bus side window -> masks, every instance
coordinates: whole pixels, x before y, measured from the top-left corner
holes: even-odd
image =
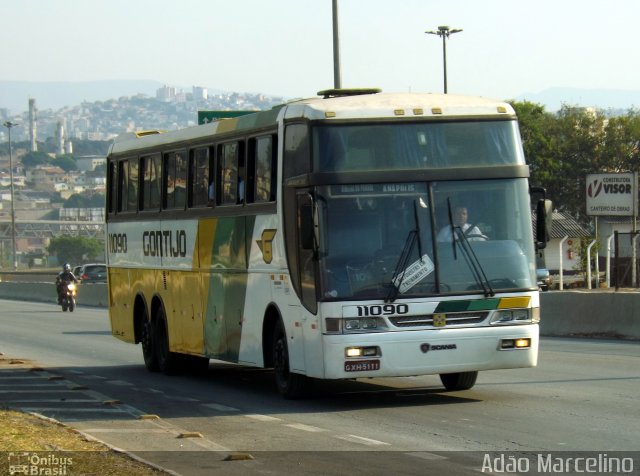
[[[161,174],[161,161],[159,155],[151,156],[142,157],[141,162],[141,171],[143,187],[142,188],[142,210],[159,210],[160,206]]]
[[[117,208],[117,212],[126,212],[128,203],[128,175],[129,173],[128,160],[123,160],[118,163],[118,189]]]
[[[108,162],[108,184],[107,194],[108,192],[107,201],[107,213],[111,214],[116,212],[117,208],[117,163],[115,162]]]
[[[209,183],[209,147],[195,149],[191,151],[189,171],[190,171],[189,184],[189,207],[206,207],[212,199],[209,195],[209,188],[213,185]]]
[[[257,203],[274,201],[276,197],[275,179],[276,177],[276,154],[277,144],[275,135],[270,135],[252,139],[250,143],[250,149],[248,169],[248,185],[249,193],[248,200]]]
[[[139,177],[138,172],[138,164],[137,160],[129,160],[129,170],[127,186],[128,191],[127,192],[128,201],[127,206],[127,211],[131,211],[133,212],[137,211],[139,183],[138,182]]]
[[[172,152],[166,154],[164,163],[165,169],[165,194],[164,209],[184,209],[186,201],[186,192],[187,164],[184,152]]]
[[[239,200],[239,193],[241,186],[239,182],[239,174],[241,170],[239,167],[239,159],[241,155],[241,142],[236,141],[227,143],[218,146],[219,168],[219,182],[221,189],[219,193],[220,203],[224,205],[233,204],[237,204]]]

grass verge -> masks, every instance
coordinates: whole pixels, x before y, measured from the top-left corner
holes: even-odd
[[[76,430],[53,420],[12,410],[0,409],[0,470],[0,474],[11,474],[10,466],[15,465],[27,465],[45,470],[44,474],[75,474],[103,476],[139,475],[144,476],[155,476],[167,474],[132,458],[128,455],[114,450],[103,444],[86,437]],[[50,473],[46,470],[58,469],[65,472]],[[35,474],[22,472],[17,474]]]

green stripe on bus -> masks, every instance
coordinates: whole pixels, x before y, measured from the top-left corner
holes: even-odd
[[[255,216],[243,216],[239,217],[218,217],[211,249],[211,268],[205,272],[209,280],[204,329],[205,338],[204,343],[206,356],[218,358],[233,362],[238,362],[240,349],[243,315],[247,293],[248,269],[247,257],[255,224]]]
[[[480,300],[466,300],[448,301],[440,302],[436,308],[435,313],[459,312],[470,311],[487,310],[496,309],[499,303],[499,299],[484,299]]]
[[[477,300],[469,301],[469,305],[468,309],[469,311],[490,310],[497,309],[498,305],[499,305],[500,299],[484,299],[482,300]]]

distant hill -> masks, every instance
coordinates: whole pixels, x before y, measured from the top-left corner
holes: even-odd
[[[158,88],[162,87],[164,83],[152,80],[110,80],[75,82],[10,81],[0,80],[0,108],[8,108],[11,114],[18,114],[28,111],[28,98],[35,98],[38,110],[52,109],[57,110],[66,106],[75,106],[85,101],[94,102],[141,94],[154,97]],[[640,108],[640,90],[591,89],[565,88],[558,87],[536,92],[527,92],[515,97],[518,101],[526,100],[544,105],[548,111],[558,111],[563,104],[579,106],[592,106],[602,109],[619,109],[625,111],[633,107]],[[186,92],[191,92],[191,86],[172,85]],[[208,88],[210,93],[220,93],[220,90]]]
[[[564,105],[574,106],[593,107],[601,109],[620,109],[625,111],[634,107],[640,109],[640,90],[593,89],[563,88],[557,88],[548,89],[535,93],[525,93],[515,98],[520,101],[525,100],[544,105],[548,111],[557,111]]]

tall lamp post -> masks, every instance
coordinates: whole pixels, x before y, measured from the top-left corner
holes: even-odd
[[[339,43],[339,33],[338,10],[338,0],[333,0],[332,3],[333,34],[333,46],[334,68],[334,88],[339,90],[342,86],[341,79],[340,50]]]
[[[17,270],[16,238],[15,218],[14,195],[14,180],[13,175],[12,152],[11,132],[11,128],[20,124],[7,121],[2,124],[8,131],[9,153],[10,182],[11,208],[12,237],[12,247],[13,271]]]
[[[464,31],[461,29],[452,29],[448,26],[439,26],[437,31],[432,30],[424,32],[427,34],[431,34],[439,36],[442,38],[443,52],[443,58],[444,80],[444,94],[447,94],[447,71],[446,48],[446,39],[448,39],[451,34],[458,33]]]

